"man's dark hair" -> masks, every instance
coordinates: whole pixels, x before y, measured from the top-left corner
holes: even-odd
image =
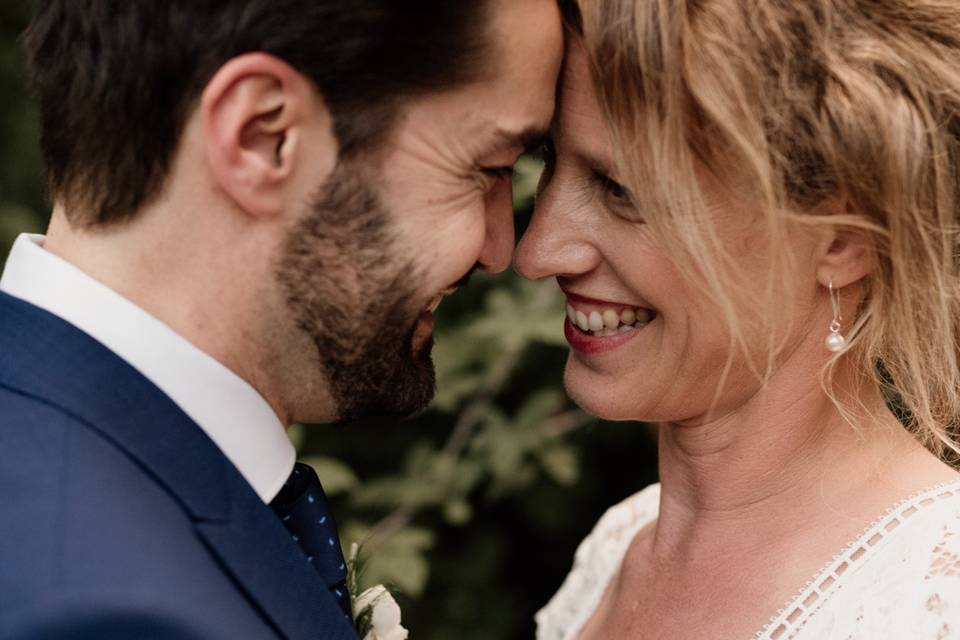
[[[65,203],[74,225],[104,226],[128,219],[162,189],[186,120],[206,84],[224,63],[243,53],[264,52],[280,57],[315,83],[332,113],[342,158],[375,147],[389,131],[406,99],[480,79],[485,64],[490,64],[488,0],[171,0],[40,0],[34,19],[23,36],[33,90],[40,104],[42,131],[41,143],[52,197]]]
[[[576,35],[582,35],[582,15],[579,4],[576,0],[559,0],[558,2],[563,20],[564,24],[566,30]]]

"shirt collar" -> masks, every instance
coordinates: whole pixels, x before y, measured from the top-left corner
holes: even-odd
[[[264,502],[269,502],[277,495],[293,468],[296,452],[276,414],[265,400],[250,384],[145,311],[68,262],[43,249],[44,236],[23,234],[16,240],[0,280],[0,290],[54,314],[88,334],[129,363],[173,400],[210,438],[246,479]]]

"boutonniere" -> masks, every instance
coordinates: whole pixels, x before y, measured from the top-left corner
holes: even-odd
[[[358,594],[359,553],[360,549],[358,544],[352,543],[349,553],[347,583],[351,595],[356,629],[361,640],[407,640],[409,633],[401,624],[401,609],[388,589],[382,585],[372,587]]]

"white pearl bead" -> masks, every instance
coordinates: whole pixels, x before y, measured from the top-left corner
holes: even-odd
[[[830,333],[827,337],[825,342],[827,349],[833,352],[837,352],[843,349],[845,344],[845,339],[840,333]]]

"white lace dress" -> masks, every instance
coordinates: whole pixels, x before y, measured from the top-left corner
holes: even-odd
[[[754,637],[765,640],[960,640],[960,479],[918,494],[898,504],[871,525],[804,586]],[[658,516],[660,485],[653,485],[610,509],[578,548],[573,569],[553,599],[537,615],[537,640],[575,640],[598,606],[636,533]]]

